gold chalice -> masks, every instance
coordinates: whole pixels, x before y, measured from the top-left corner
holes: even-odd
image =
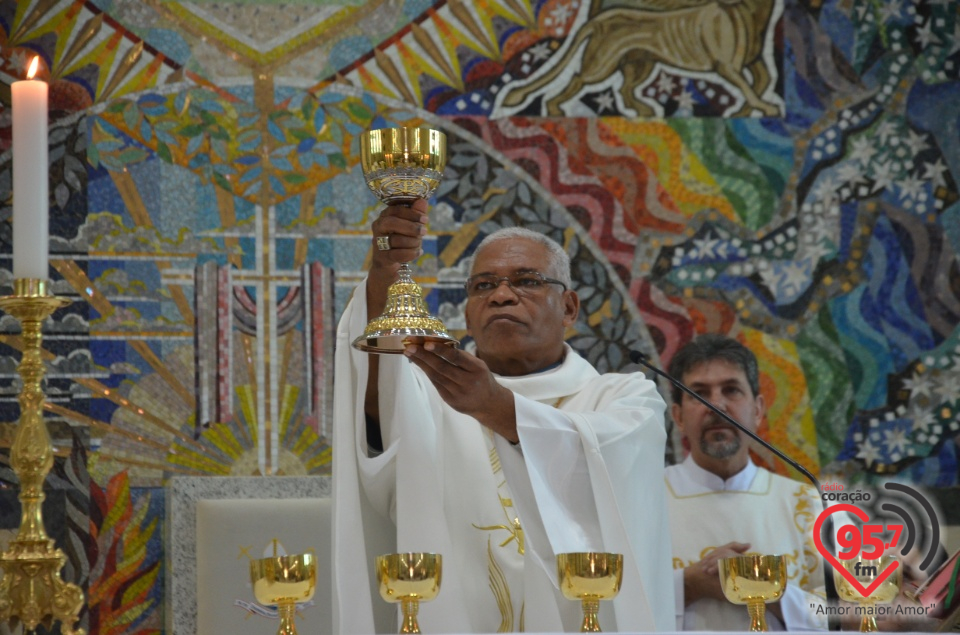
[[[561,592],[568,600],[581,600],[584,619],[579,632],[601,632],[597,615],[599,608],[599,601],[613,599],[619,592],[622,581],[623,565],[623,554],[587,552],[557,554],[557,570]]]
[[[367,131],[360,136],[361,167],[368,187],[387,205],[409,205],[419,198],[429,198],[438,186],[447,160],[446,135],[438,130],[419,128],[398,128]],[[409,263],[402,263],[398,273],[398,280],[389,288],[386,305],[382,314],[368,323],[363,334],[354,340],[353,347],[369,353],[401,354],[408,341],[432,341],[457,347],[458,341],[450,335],[440,319],[430,315],[423,297],[423,290],[413,279]],[[390,249],[389,235],[377,238],[377,249]]]
[[[278,635],[297,635],[294,619],[297,603],[310,600],[313,596],[316,585],[316,560],[313,554],[277,556],[250,561],[250,574],[255,598],[260,604],[277,607],[280,620]]]
[[[902,586],[903,574],[903,567],[901,562],[893,572],[866,596],[847,579],[838,569],[834,567],[834,579],[838,595],[842,600],[860,604],[862,608],[857,611],[862,614],[860,632],[878,632],[874,605],[892,602],[898,595]],[[870,560],[862,558],[862,553],[850,560],[840,561],[843,568],[853,576],[864,588],[868,588],[891,564],[899,560],[896,556],[886,555]]]
[[[400,602],[404,618],[400,633],[420,633],[417,617],[419,602],[433,600],[439,593],[442,575],[442,558],[441,554],[425,553],[397,553],[378,556],[376,560],[376,573],[379,583],[380,596],[387,602]]]
[[[742,555],[718,560],[718,572],[722,589],[727,600],[735,604],[746,604],[751,622],[749,631],[768,631],[765,615],[765,604],[777,601],[783,595],[787,582],[785,558],[780,555]]]

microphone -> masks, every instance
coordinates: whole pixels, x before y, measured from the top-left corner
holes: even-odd
[[[654,366],[649,360],[648,355],[636,350],[631,350],[628,357],[632,362],[643,366],[669,381],[675,386],[701,403],[714,413],[784,461],[806,477],[816,489],[822,507],[825,512],[826,507],[821,494],[822,488],[818,479],[801,464],[790,457],[766,440],[747,428],[691,389],[678,379],[666,372]],[[832,606],[839,606],[839,598],[833,579],[832,566],[824,559],[824,578],[826,595]],[[827,529],[827,544],[831,552],[835,551],[834,537],[834,528],[832,516],[826,516],[824,523]],[[841,630],[838,616],[831,614],[828,617],[829,630],[834,631]]]

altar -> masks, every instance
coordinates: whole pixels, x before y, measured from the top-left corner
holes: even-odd
[[[275,609],[258,605],[253,597],[249,563],[254,560],[279,554],[313,553],[317,564],[317,587],[310,604],[298,609],[297,624],[301,633],[332,633],[331,586],[331,477],[280,477],[232,477],[172,478],[167,486],[167,515],[168,531],[166,632],[170,635],[213,635],[219,633],[238,635],[263,635],[276,632]]]

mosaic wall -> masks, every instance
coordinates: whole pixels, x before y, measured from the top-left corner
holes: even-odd
[[[935,490],[945,500],[959,490],[956,440],[960,429],[960,203],[960,10],[950,0],[344,0],[340,1],[0,0],[1,65],[0,284],[11,280],[11,179],[9,87],[36,54],[51,88],[50,175],[51,274],[57,293],[73,300],[46,325],[48,417],[59,459],[51,481],[69,564],[64,577],[82,584],[90,600],[83,626],[96,633],[162,632],[164,480],[173,475],[324,474],[331,470],[330,405],[333,328],[369,257],[369,225],[380,209],[359,172],[357,136],[369,127],[424,124],[447,133],[451,158],[433,205],[426,253],[416,265],[432,307],[458,337],[464,335],[462,284],[473,245],[498,226],[523,225],[553,236],[569,248],[585,309],[568,340],[602,370],[623,370],[630,349],[645,350],[666,365],[676,350],[699,332],[724,332],[738,337],[758,353],[769,413],[761,432],[816,473],[868,483],[892,474]],[[0,321],[0,421],[18,418],[18,325],[6,315]],[[0,449],[0,491],[14,505],[6,450]],[[0,424],[0,448],[8,448],[14,424]],[[16,527],[17,517],[3,513],[3,527]]]

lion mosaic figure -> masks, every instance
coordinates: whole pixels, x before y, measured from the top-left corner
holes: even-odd
[[[618,71],[622,72],[623,82],[620,92],[625,105],[636,110],[639,116],[653,116],[655,110],[636,96],[637,89],[647,81],[657,64],[692,73],[715,73],[739,90],[745,100],[740,114],[747,114],[755,109],[766,116],[778,116],[780,107],[761,98],[769,86],[771,77],[763,56],[764,43],[776,0],[681,0],[668,3],[663,0],[648,0],[644,8],[624,7],[611,8],[594,14],[577,33],[561,59],[547,71],[529,83],[506,91],[501,106],[511,108],[522,106],[529,98],[554,82],[575,59],[579,50],[584,47],[580,67],[561,91],[545,98],[547,115],[562,116],[561,105],[577,95],[584,87],[600,83]]]

